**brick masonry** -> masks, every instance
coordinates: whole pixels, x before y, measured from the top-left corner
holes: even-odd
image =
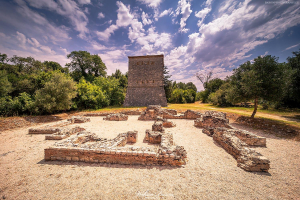
[[[160,105],[164,107],[167,107],[167,102],[163,85],[164,85],[163,79],[164,77],[163,71],[164,67],[164,55],[150,55],[146,56],[129,56],[128,69],[128,85],[126,97],[123,105],[127,107],[132,106],[146,106],[155,104],[156,105]]]

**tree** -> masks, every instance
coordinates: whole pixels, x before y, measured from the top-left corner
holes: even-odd
[[[288,57],[287,60],[288,62],[282,65],[285,83],[284,88],[285,94],[283,99],[283,103],[285,106],[292,107],[300,107],[300,51],[293,52],[294,57]]]
[[[124,101],[125,97],[125,93],[124,93],[122,88],[118,86],[120,85],[119,80],[113,77],[110,78],[98,77],[92,82],[97,86],[101,88],[101,89],[104,93],[109,101],[109,105],[122,105]]]
[[[55,71],[58,70],[62,72],[63,73],[64,73],[68,74],[69,72],[68,68],[64,67],[64,69],[59,63],[52,61],[44,61],[43,63],[45,66],[46,70],[51,70]]]
[[[10,92],[11,92],[12,88],[12,84],[8,81],[7,72],[4,70],[0,70],[0,97],[4,97],[5,96]]]
[[[66,64],[66,66],[70,68],[71,74],[74,79],[74,80],[78,81],[83,77],[87,80],[91,81],[96,77],[100,76],[104,77],[106,76],[106,72],[105,70],[107,69],[101,58],[97,55],[91,55],[89,52],[85,51],[72,51],[71,53],[66,56],[71,59],[71,62]]]
[[[258,99],[263,99],[268,101],[272,101],[280,99],[282,92],[282,74],[280,70],[280,66],[278,63],[278,58],[268,55],[263,57],[260,56],[254,59],[254,63],[247,62],[241,65],[234,72],[231,79],[231,85],[232,89],[230,90],[231,94],[228,95],[228,99],[233,103],[245,101],[254,100],[254,110],[251,116],[253,119],[257,111],[258,103]]]
[[[200,72],[196,73],[196,77],[200,80],[203,85],[204,89],[206,86],[205,86],[208,81],[212,78],[213,72],[214,71],[210,71],[206,73],[204,72]]]
[[[165,93],[167,100],[171,97],[173,88],[172,87],[172,80],[170,80],[170,79],[172,75],[169,75],[168,67],[166,66],[165,65],[163,70],[164,78],[164,87]]]
[[[73,98],[76,97],[76,83],[68,76],[64,74],[57,72],[53,74],[53,75],[49,82],[46,82],[44,88],[41,89],[36,91],[35,98],[35,103],[38,108],[43,111],[48,113],[52,113],[56,111],[67,110],[71,107]]]
[[[96,85],[86,81],[84,78],[81,78],[78,84],[77,85],[77,90],[78,94],[75,100],[77,108],[84,109],[99,109],[101,108],[109,105],[109,100],[99,86]]]

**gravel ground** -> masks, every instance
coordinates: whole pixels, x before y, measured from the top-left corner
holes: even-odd
[[[112,164],[92,164],[77,162],[44,161],[44,149],[56,141],[44,141],[44,135],[27,135],[29,127],[3,131],[0,136],[0,198],[7,199],[300,199],[300,142],[278,138],[253,129],[246,129],[261,136],[267,137],[267,148],[255,148],[271,161],[271,168],[268,173],[255,173],[247,172],[237,167],[236,160],[217,144],[208,136],[202,133],[201,129],[195,128],[193,120],[172,120],[177,126],[165,131],[173,133],[175,144],[184,146],[187,152],[188,160],[187,164],[183,167],[124,165]],[[102,117],[91,117],[91,122],[83,124],[77,124],[103,137],[113,138],[119,133],[137,129],[139,133],[137,144],[133,145],[143,146],[148,145],[142,142],[146,129],[151,129],[153,121],[137,121],[138,116],[129,116],[129,120],[116,122],[104,121]],[[234,125],[243,130],[242,126]]]

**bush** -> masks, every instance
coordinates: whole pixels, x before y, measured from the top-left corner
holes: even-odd
[[[208,101],[209,91],[207,90],[205,90],[198,93],[198,95],[200,97],[198,97],[201,102],[203,103],[207,103]]]
[[[227,96],[229,86],[230,87],[229,83],[225,83],[215,92],[211,93],[208,97],[208,101],[214,105],[223,106],[231,106],[232,104],[228,101]]]
[[[0,100],[0,115],[5,116],[13,116],[23,114],[30,114],[34,113],[34,101],[30,95],[24,92],[25,93],[21,93],[18,97],[13,98],[10,96],[2,97]]]
[[[43,88],[36,91],[35,98],[35,104],[37,107],[41,112],[52,113],[56,111],[67,110],[71,107],[73,98],[76,97],[76,83],[68,76],[59,72],[55,72],[50,80],[51,81],[46,82],[44,87]]]
[[[121,85],[120,84],[119,80],[113,77],[108,78],[100,77],[95,78],[95,79],[93,83],[97,86],[101,88],[101,89],[105,94],[107,98],[109,101],[109,105],[122,105],[124,101],[125,97],[125,93],[123,88],[119,86]]]
[[[75,100],[77,107],[81,109],[99,109],[101,108],[109,105],[109,101],[108,99],[102,91],[100,87],[91,83],[84,81],[86,80],[82,78],[77,85],[77,89],[78,95]]]

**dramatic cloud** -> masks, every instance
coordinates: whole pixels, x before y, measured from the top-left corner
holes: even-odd
[[[163,1],[161,0],[136,0],[138,1],[149,6],[150,7],[154,7],[155,8],[159,6],[159,4]]]
[[[61,0],[57,3],[52,0],[41,0],[37,1],[33,0],[27,0],[28,3],[33,7],[41,9],[49,9],[50,11],[54,11],[63,16],[68,18],[73,25],[75,30],[79,32],[79,37],[83,39],[86,38],[86,35],[89,31],[87,27],[88,19],[84,12],[78,6],[75,1],[65,0]],[[18,4],[23,7],[23,9],[32,13],[34,13],[35,12],[31,11],[25,4],[23,0],[17,0]],[[83,4],[89,4],[91,0],[79,0],[78,3]],[[35,16],[32,16],[32,20],[37,21],[41,20],[41,18],[40,17],[36,18]]]
[[[182,16],[180,22],[180,27],[179,31],[181,32],[185,32],[185,33],[190,29],[185,28],[187,19],[188,19],[192,12],[191,8],[190,10],[191,5],[190,2],[185,1],[187,0],[179,0],[178,5],[176,11],[176,13],[177,17],[180,13]]]

